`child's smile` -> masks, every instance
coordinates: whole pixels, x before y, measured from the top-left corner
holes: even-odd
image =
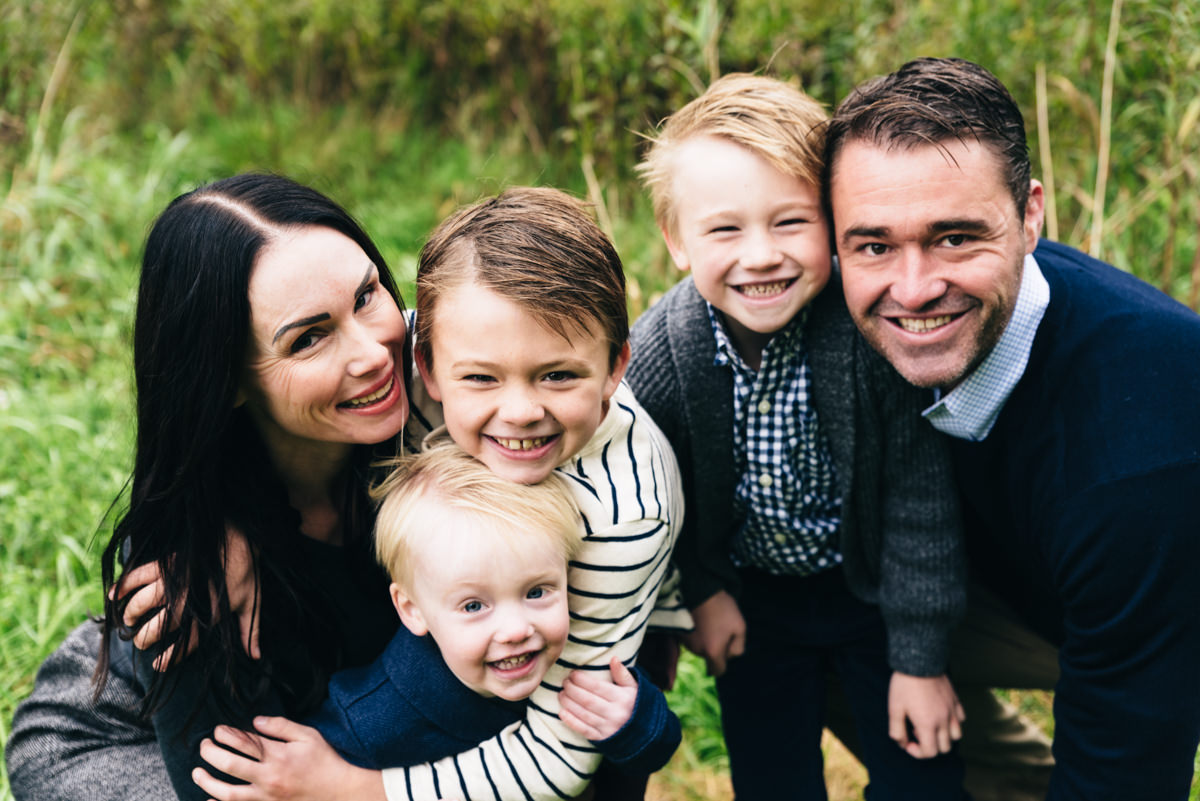
[[[430,396],[441,402],[448,432],[460,447],[486,464],[497,475],[522,483],[537,483],[560,464],[576,455],[589,441],[606,414],[607,402],[619,383],[628,353],[623,352],[616,365],[610,365],[610,344],[595,325],[572,327],[569,339],[550,329],[526,308],[479,284],[471,283],[448,290],[438,303],[431,339],[432,365],[419,364]]]

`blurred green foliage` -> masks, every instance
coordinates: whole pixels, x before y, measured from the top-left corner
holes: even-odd
[[[1051,156],[1037,171],[1055,176],[1058,238],[1090,249],[1092,232],[1100,232],[1099,254],[1195,302],[1200,264],[1196,261],[1198,116],[1200,112],[1200,7],[1191,0],[1119,0],[1117,17],[1106,0],[859,0],[835,5],[811,0],[481,0],[468,4],[450,0],[206,0],[85,2],[0,0],[0,142],[4,143],[0,166],[11,169],[72,110],[82,106],[125,134],[155,122],[179,132],[249,109],[289,107],[317,115],[348,108],[397,136],[433,131],[486,150],[503,141],[537,164],[541,181],[572,186],[590,169],[600,187],[629,187],[614,214],[635,209],[631,179],[641,133],[700,90],[716,73],[760,69],[796,82],[831,107],[857,82],[917,55],[959,55],[985,64],[1004,80],[1026,111],[1035,161]],[[1110,28],[1113,36],[1111,104],[1105,101],[1104,73]],[[1039,138],[1034,107],[1040,98],[1047,108],[1046,143]],[[363,169],[370,169],[381,143],[363,143]],[[1094,195],[1101,167],[1108,182],[1102,199]],[[1039,99],[1038,69],[1044,70],[1046,89]]]

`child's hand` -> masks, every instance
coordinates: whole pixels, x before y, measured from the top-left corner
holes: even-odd
[[[200,756],[214,768],[249,784],[235,785],[215,778],[203,768],[196,768],[192,774],[193,781],[216,801],[338,801],[342,799],[362,799],[366,801],[382,801],[386,799],[381,773],[352,765],[341,758],[315,729],[281,718],[260,717],[255,720],[256,732],[247,732],[227,726],[216,727],[213,739],[205,739],[200,746]]]
[[[683,635],[683,642],[690,650],[705,659],[709,675],[720,676],[725,672],[729,660],[742,655],[745,649],[746,624],[735,599],[728,593],[722,590],[713,595],[691,611],[695,627],[693,631]]]
[[[165,631],[173,630],[179,626],[178,609],[169,614],[164,605],[165,595],[164,582],[157,563],[151,562],[127,571],[109,591],[110,599],[129,597],[122,614],[124,624],[135,631],[133,641],[135,646],[143,650],[151,648],[161,640]],[[224,556],[225,583],[230,608],[238,619],[243,647],[250,658],[260,658],[257,597],[258,579],[248,543],[240,531],[227,524],[226,550]],[[164,671],[170,663],[174,645],[155,658],[154,669]],[[193,629],[187,645],[185,655],[192,653],[198,642],[198,633]],[[215,593],[210,586],[214,613],[217,605]],[[181,598],[177,605],[181,607],[185,599]]]
[[[638,687],[637,680],[616,656],[610,660],[611,681],[592,671],[573,671],[564,682],[560,695],[560,718],[569,728],[589,740],[596,741],[607,739],[621,729],[631,716],[636,702]]]
[[[962,737],[961,722],[965,720],[965,713],[946,675],[928,678],[893,672],[889,689],[889,736],[915,758],[930,758],[950,751],[952,742]],[[909,736],[909,722],[912,727],[913,738]]]

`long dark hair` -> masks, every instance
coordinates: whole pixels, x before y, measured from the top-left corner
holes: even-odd
[[[137,425],[136,451],[127,509],[115,526],[101,560],[104,585],[111,588],[118,571],[156,561],[164,578],[166,609],[178,609],[178,629],[164,636],[161,647],[175,645],[171,666],[177,665],[194,630],[201,646],[189,659],[200,660],[208,684],[246,702],[278,678],[283,649],[272,646],[287,638],[312,655],[306,672],[287,693],[302,704],[323,691],[324,678],[338,666],[329,604],[314,594],[297,553],[296,539],[300,521],[245,409],[235,408],[250,332],[249,280],[256,258],[279,227],[318,226],[336,230],[357,243],[378,268],[380,282],[402,307],[396,285],[378,249],[351,215],[319,192],[278,175],[246,174],[211,183],[174,199],[155,222],[145,245],[134,331]],[[250,687],[232,665],[244,660],[237,625],[226,598],[223,561],[227,523],[242,531],[254,554],[264,608],[263,659],[252,666]],[[359,447],[340,489],[340,510],[347,549],[369,537],[373,513],[362,474],[373,455],[370,447]],[[97,691],[103,686],[112,636],[132,636],[122,622],[122,598],[105,602],[104,643],[97,671]],[[170,671],[151,680],[144,713],[154,708],[170,689]],[[359,547],[366,565],[370,562],[370,548]],[[284,632],[271,638],[271,627]]]

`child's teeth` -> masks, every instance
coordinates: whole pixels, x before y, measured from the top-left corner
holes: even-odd
[[[511,450],[531,450],[542,446],[548,441],[549,437],[540,437],[531,439],[515,439],[495,438],[495,441],[504,447]]]
[[[783,291],[789,285],[787,280],[761,284],[747,284],[742,286],[741,290],[743,294],[754,297],[772,295]]]
[[[512,657],[497,661],[493,663],[498,669],[507,670],[518,667],[531,659],[533,654],[524,654],[523,655]]]

